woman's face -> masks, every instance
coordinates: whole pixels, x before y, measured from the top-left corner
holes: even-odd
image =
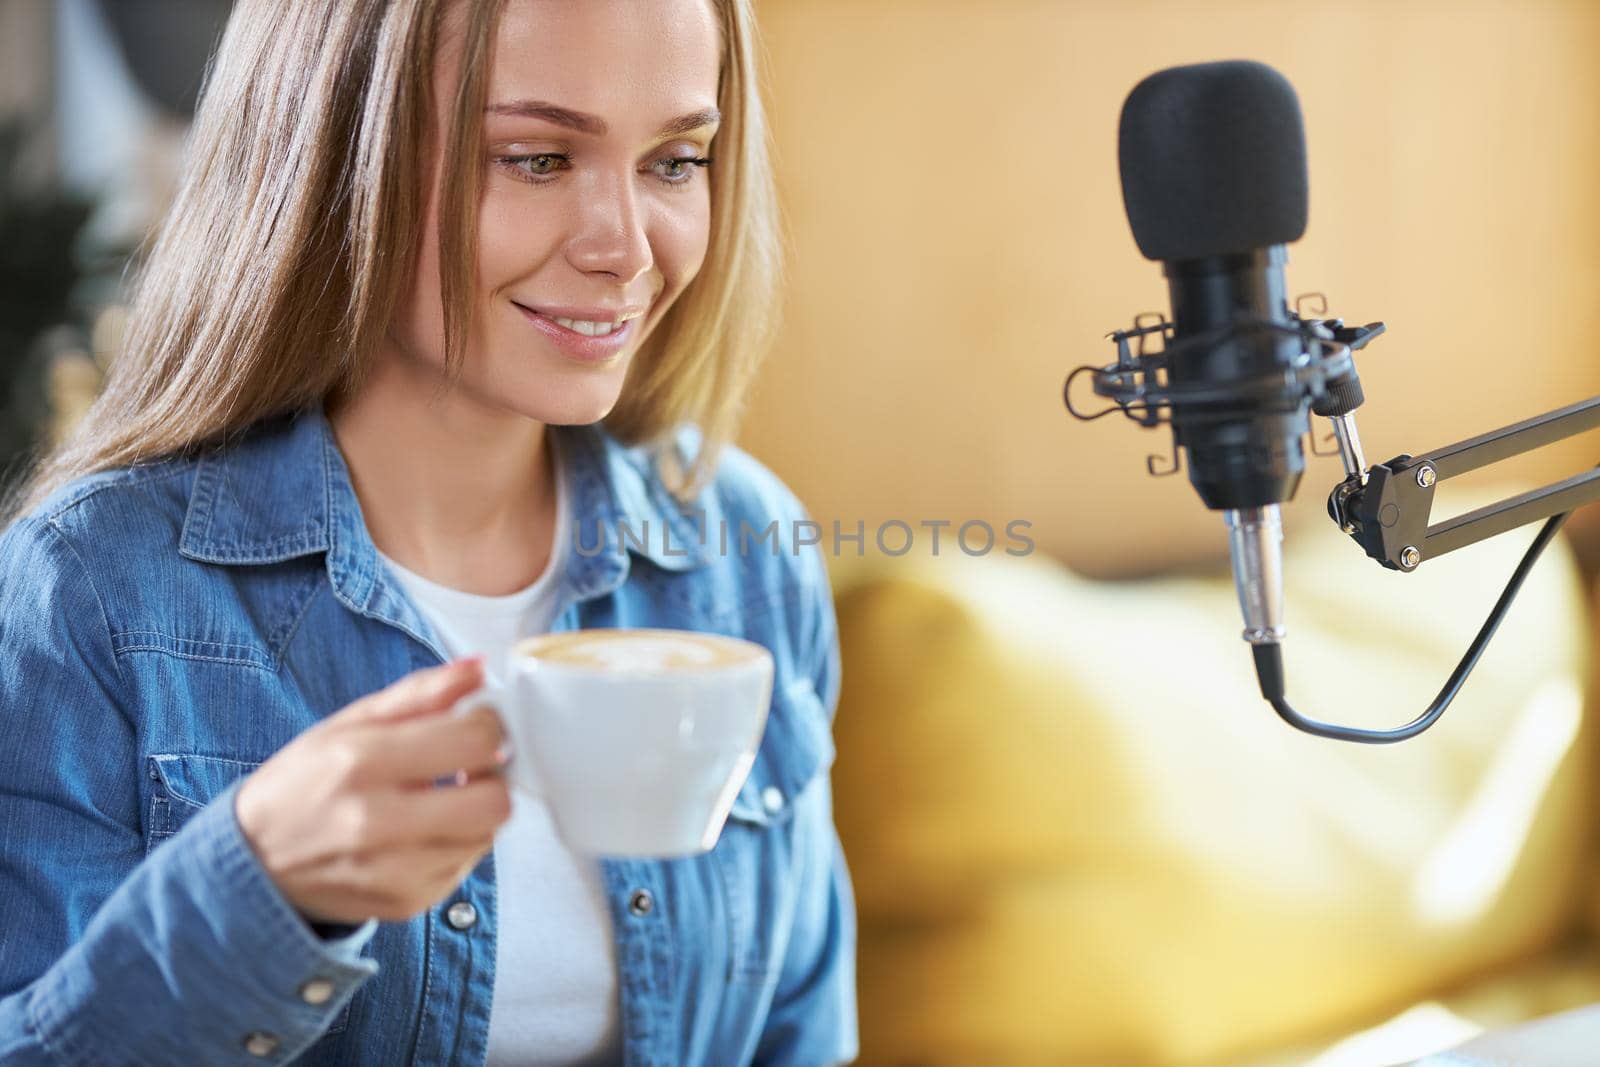
[[[459,386],[477,401],[545,423],[580,424],[598,421],[614,407],[630,360],[647,334],[698,272],[706,252],[710,221],[709,170],[696,162],[707,158],[716,128],[720,35],[708,0],[507,0],[493,45],[484,122],[486,180],[480,205],[474,318]],[[438,198],[443,136],[434,138],[423,235],[414,277],[389,333],[402,357],[444,367],[443,317],[439,286]],[[436,129],[448,130],[460,65],[466,5],[460,4],[442,34],[435,75]]]

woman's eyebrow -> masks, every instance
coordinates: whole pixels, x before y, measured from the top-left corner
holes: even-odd
[[[599,117],[538,100],[520,100],[494,104],[486,108],[486,113],[535,118],[540,119],[593,136],[603,136],[608,130],[607,124]],[[705,108],[669,120],[658,132],[657,136],[666,137],[689,132],[703,127],[720,123],[721,115],[717,108]]]

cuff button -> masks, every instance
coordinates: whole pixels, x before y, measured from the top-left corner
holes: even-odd
[[[250,1055],[258,1057],[267,1057],[278,1049],[280,1042],[277,1037],[269,1033],[257,1031],[250,1034],[244,1039],[244,1048]]]
[[[328,1002],[332,997],[335,991],[334,983],[324,978],[314,978],[303,984],[299,990],[299,998],[308,1005],[319,1006]]]

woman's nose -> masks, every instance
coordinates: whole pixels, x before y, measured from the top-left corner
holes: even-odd
[[[653,257],[646,230],[644,211],[628,180],[623,179],[592,190],[580,206],[578,229],[568,245],[568,259],[575,267],[587,273],[605,273],[622,282],[629,282],[651,268]]]

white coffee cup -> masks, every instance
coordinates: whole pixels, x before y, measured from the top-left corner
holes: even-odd
[[[455,714],[483,704],[498,712],[512,753],[505,772],[513,786],[548,804],[560,835],[573,849],[590,854],[656,858],[697,854],[714,847],[730,809],[753,764],[765,726],[773,681],[773,658],[763,646],[742,639],[696,632],[656,629],[593,629],[541,635],[517,643],[507,660],[504,687],[489,684],[456,703]]]

